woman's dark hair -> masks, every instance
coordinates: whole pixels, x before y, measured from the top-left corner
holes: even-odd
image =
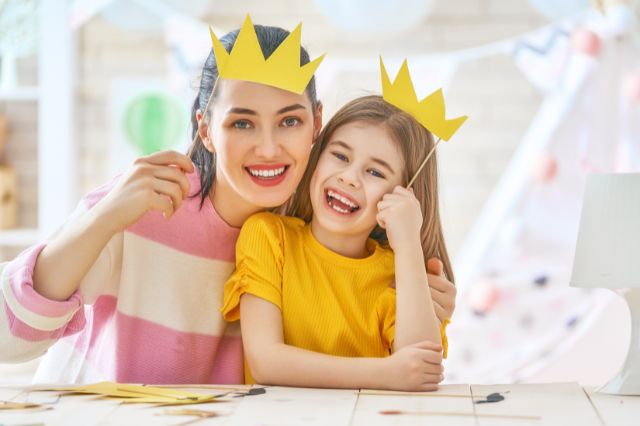
[[[207,150],[198,134],[198,123],[196,117],[197,110],[204,112],[208,101],[218,76],[217,62],[212,50],[204,63],[198,94],[194,101],[191,114],[192,130],[192,137],[194,141],[187,154],[199,171],[201,188],[194,196],[201,196],[201,208],[210,191],[215,180],[216,158],[215,154]],[[277,27],[254,25],[258,40],[265,58],[268,58],[289,35],[289,31]],[[239,34],[239,30],[234,30],[223,36],[220,41],[226,50],[230,52]],[[318,104],[315,85],[315,77],[313,76],[305,90],[311,101],[314,112]],[[304,65],[310,61],[308,52],[301,46],[300,57],[300,65]]]

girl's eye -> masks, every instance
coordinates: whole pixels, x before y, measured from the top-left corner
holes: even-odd
[[[379,171],[375,169],[369,169],[368,172],[369,173],[373,176],[379,178],[385,178],[385,175]]]
[[[302,122],[297,118],[293,117],[290,117],[285,119],[284,118],[283,123],[284,127],[293,127],[298,125]]]
[[[348,162],[348,158],[346,156],[339,152],[333,152],[332,155],[334,155],[337,159],[341,161]]]
[[[238,120],[232,123],[233,127],[237,129],[248,129],[252,127],[250,122],[247,120]]]

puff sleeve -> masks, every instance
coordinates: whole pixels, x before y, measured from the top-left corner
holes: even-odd
[[[240,297],[247,292],[275,304],[280,310],[282,306],[283,237],[283,225],[278,216],[270,213],[259,213],[252,216],[244,223],[236,244],[236,269],[225,285],[223,306],[221,311],[226,321],[235,321],[240,319]]]

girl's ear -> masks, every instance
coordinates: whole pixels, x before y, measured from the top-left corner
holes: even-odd
[[[198,134],[203,144],[207,150],[213,153],[214,152],[214,148],[209,134],[208,125],[204,119],[202,112],[198,109],[196,112],[196,119],[198,123]]]
[[[322,118],[323,104],[319,101],[318,104],[314,113],[314,123],[313,144],[316,141],[322,128]]]

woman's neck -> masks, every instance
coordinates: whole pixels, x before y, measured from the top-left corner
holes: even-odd
[[[367,247],[368,234],[359,235],[347,234],[338,234],[330,231],[319,225],[316,221],[312,219],[311,224],[311,231],[315,239],[321,244],[332,251],[346,257],[358,259],[368,257],[371,253],[368,252]]]
[[[209,194],[209,197],[215,210],[222,220],[232,227],[240,228],[248,217],[265,209],[249,202],[236,193],[232,188],[225,184],[218,181],[215,181]]]

